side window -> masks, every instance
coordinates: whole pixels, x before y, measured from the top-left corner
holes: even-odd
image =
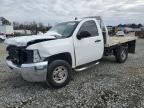
[[[89,21],[84,22],[80,28],[79,32],[77,33],[79,34],[84,31],[86,31],[91,35],[88,37],[97,36],[98,36],[98,30],[96,24],[93,20]]]

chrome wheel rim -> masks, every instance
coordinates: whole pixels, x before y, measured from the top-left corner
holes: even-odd
[[[62,66],[59,66],[55,68],[53,72],[53,80],[57,83],[62,83],[67,79],[68,73],[68,69],[67,71],[66,67]]]
[[[122,51],[121,56],[122,60],[125,60],[126,56],[126,55],[125,51]]]

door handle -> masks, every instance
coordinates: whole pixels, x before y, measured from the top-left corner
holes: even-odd
[[[95,40],[95,42],[101,42],[101,40]]]

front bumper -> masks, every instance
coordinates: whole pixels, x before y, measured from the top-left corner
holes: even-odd
[[[16,71],[20,73],[25,80],[32,82],[41,82],[46,81],[47,71],[47,69],[48,61],[41,62],[37,63],[27,64],[23,64],[19,67],[17,66],[13,63],[11,61],[7,60],[6,62],[8,66],[16,72]]]

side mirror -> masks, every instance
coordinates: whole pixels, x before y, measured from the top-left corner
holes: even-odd
[[[77,39],[80,40],[83,38],[85,38],[91,36],[91,34],[87,31],[82,31],[77,35]]]
[[[83,39],[82,38],[82,37],[79,33],[77,36],[78,41],[79,40]]]

